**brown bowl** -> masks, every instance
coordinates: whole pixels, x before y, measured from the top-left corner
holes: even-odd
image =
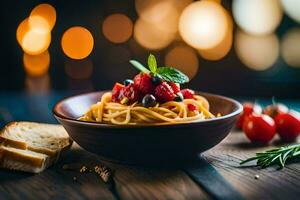
[[[104,124],[93,122],[87,122],[76,120],[88,110],[91,105],[98,102],[104,92],[97,92],[84,94],[67,98],[62,100],[56,104],[53,110],[54,115],[58,121],[62,124],[72,139],[85,149],[100,156],[102,160],[129,164],[148,165],[168,165],[178,163],[185,163],[195,158],[204,151],[211,148],[223,140],[229,133],[242,109],[242,105],[238,102],[232,99],[222,96],[199,92],[198,94],[203,95],[210,103],[210,109],[213,114],[222,113],[221,117],[186,124],[158,125],[141,125],[137,126],[129,125],[118,125]]]

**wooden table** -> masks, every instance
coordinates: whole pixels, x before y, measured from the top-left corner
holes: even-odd
[[[23,173],[4,170],[0,170],[0,199],[91,199],[147,199],[151,200],[158,199],[211,199],[211,197],[182,170],[143,169],[131,166],[110,165],[113,169],[112,182],[106,183],[94,172],[80,173],[79,168],[84,165],[91,169],[96,165],[101,163],[96,156],[85,151],[75,144],[67,156],[57,164],[40,174],[34,175]],[[284,169],[279,171],[275,168],[261,169],[257,168],[239,167],[240,160],[254,155],[255,152],[265,150],[272,147],[256,147],[250,144],[241,132],[233,131],[225,140],[214,148],[206,152],[204,156],[215,168],[236,190],[240,192],[245,199],[299,199],[300,191],[300,165],[296,163],[290,164]],[[68,170],[62,169],[66,163],[74,169]],[[259,175],[259,179],[255,179],[255,175]]]
[[[101,163],[96,156],[85,151],[76,145],[74,145],[67,156],[54,166],[40,174],[35,175],[18,172],[14,172],[0,169],[0,200],[5,199],[37,199],[41,200],[48,199],[148,199],[152,200],[157,199],[211,199],[211,197],[182,170],[170,170],[144,169],[128,166],[113,165],[114,170],[113,181],[108,184],[103,182],[101,178],[94,173],[80,173],[79,168],[83,165],[93,168],[97,164]],[[272,147],[256,147],[250,144],[241,132],[233,131],[223,142],[205,153],[204,156],[209,163],[238,191],[247,199],[300,199],[300,165],[295,163],[289,165],[284,169],[279,171],[274,168],[263,169],[255,168],[245,168],[239,166],[240,160],[253,156],[255,152],[265,150]],[[52,123],[56,122],[52,115],[51,110],[54,104],[60,99],[71,94],[64,92],[52,92],[44,94],[31,94],[16,92],[0,92],[0,126],[4,126],[7,122],[25,120]],[[298,101],[287,100],[282,102],[292,108],[300,110],[300,105]],[[65,164],[75,166],[73,170],[63,170]],[[264,105],[270,103],[270,100],[262,100],[258,102]],[[255,175],[259,175],[259,179],[254,179]]]

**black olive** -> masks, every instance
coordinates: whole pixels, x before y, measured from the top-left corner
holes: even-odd
[[[127,79],[123,82],[125,86],[127,86],[134,83],[133,80],[129,79]]]
[[[159,85],[162,81],[161,77],[158,75],[153,75],[152,78],[152,83],[155,85]]]
[[[180,102],[184,100],[183,94],[180,92],[178,92],[175,97],[174,100],[175,101]]]
[[[142,100],[142,105],[145,107],[153,107],[157,104],[156,99],[153,95],[149,94],[148,94],[144,96]]]

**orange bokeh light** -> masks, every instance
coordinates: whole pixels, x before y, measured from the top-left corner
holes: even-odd
[[[169,45],[174,39],[176,35],[176,34],[168,32],[165,32],[159,25],[155,25],[147,22],[143,20],[141,18],[136,21],[134,29],[134,37],[137,42],[142,46],[147,49],[156,50],[161,49]]]
[[[27,18],[23,20],[19,25],[16,32],[16,36],[17,40],[20,45],[22,44],[22,39],[23,41],[24,36],[30,29],[28,22],[28,18]]]
[[[196,75],[198,71],[198,67],[199,63],[197,54],[195,50],[185,45],[181,45],[173,48],[166,54],[165,61],[165,65],[168,66],[174,67],[178,69],[184,73],[191,79]]]
[[[49,68],[50,62],[50,56],[48,51],[45,51],[45,52],[39,55],[31,55],[24,53],[23,58],[24,69],[29,76],[35,77],[43,75],[47,73]]]
[[[130,18],[123,14],[113,14],[105,18],[105,19],[102,26],[102,30],[105,37],[110,41],[114,43],[121,43],[125,42],[131,37],[133,30],[133,24]]]
[[[62,37],[61,44],[64,53],[69,57],[75,59],[81,59],[85,58],[90,55],[93,49],[94,44],[94,40],[92,35],[89,30],[83,27],[79,26],[74,26],[76,27],[72,27],[65,31]]]
[[[25,18],[19,25],[16,32],[16,37],[18,42],[22,48],[25,53],[32,55],[38,55],[42,53],[47,50],[51,42],[51,33],[45,29],[41,29],[41,26],[37,25],[37,27],[31,27],[29,24],[29,18]],[[42,23],[43,19],[41,19],[40,23]],[[40,22],[35,21],[38,23]]]
[[[47,29],[45,30],[51,31],[55,24],[56,20],[56,11],[54,7],[49,4],[47,4],[43,3],[36,6],[31,12],[29,17],[29,21],[30,27],[32,27],[42,29]],[[40,19],[44,19],[46,21],[44,21]]]
[[[50,45],[51,41],[51,35],[48,31],[47,33],[43,32],[39,32],[35,30],[31,30],[31,28],[29,31],[25,33],[23,38],[22,39],[21,46],[24,52],[31,55],[38,55],[47,50]]]

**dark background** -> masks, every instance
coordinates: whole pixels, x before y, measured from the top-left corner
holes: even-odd
[[[18,91],[23,92],[26,88],[25,84],[26,76],[23,68],[22,59],[23,53],[16,40],[16,30],[20,22],[29,15],[32,8],[42,2],[48,2],[56,8],[57,16],[56,24],[52,32],[52,41],[49,50],[51,58],[51,63],[49,71],[51,90],[83,92],[97,90],[110,89],[114,83],[133,76],[137,71],[129,64],[127,60],[122,60],[123,48],[129,49],[130,57],[138,60],[145,61],[149,51],[134,43],[132,38],[127,42],[123,44],[117,45],[111,43],[105,39],[101,31],[101,26],[104,18],[109,15],[118,12],[126,14],[135,22],[136,16],[133,0],[103,0],[99,1],[85,0],[56,0],[48,1],[28,0],[24,1],[16,0],[9,0],[11,1],[1,2],[1,30],[0,34],[1,42],[0,90],[3,92],[12,91]],[[233,96],[269,97],[274,96],[281,98],[289,98],[298,99],[300,96],[300,68],[293,68],[286,65],[280,56],[273,67],[265,71],[261,72],[254,71],[244,66],[236,56],[233,47],[230,52],[226,57],[219,61],[209,61],[199,58],[199,69],[197,74],[187,86],[198,90]],[[85,80],[74,80],[68,77],[64,70],[64,66],[68,59],[62,51],[60,44],[60,40],[63,33],[66,29],[75,25],[80,25],[85,27],[90,30],[93,35],[95,42],[93,51],[89,57],[93,63],[93,73],[91,79]],[[280,40],[284,34],[291,28],[299,25],[294,22],[285,15],[280,26],[276,32]],[[169,47],[159,51],[152,51],[158,58],[158,60],[163,61],[164,56]],[[222,0],[222,4],[227,10],[231,10],[231,1],[226,1]],[[134,45],[134,50],[130,48]]]

